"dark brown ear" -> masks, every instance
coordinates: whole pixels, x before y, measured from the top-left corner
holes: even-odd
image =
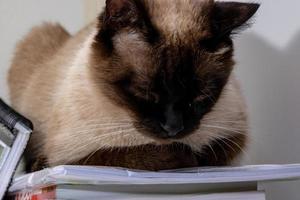
[[[113,49],[113,44],[112,39],[117,33],[125,28],[133,29],[137,31],[145,36],[145,40],[152,43],[156,41],[159,36],[158,32],[151,22],[150,18],[147,11],[143,0],[106,0],[106,5],[105,10],[99,18],[100,24],[99,29],[100,29],[96,37],[97,44],[103,44],[110,51],[106,51],[111,53]]]
[[[106,0],[106,6],[104,16],[104,25],[108,28],[114,29],[118,29],[122,27],[123,26],[128,26],[137,22],[138,18],[138,11],[139,11],[135,2],[135,0]]]
[[[244,26],[245,25],[247,25],[248,20],[256,13],[260,5],[255,3],[249,3],[227,2],[216,2],[212,13],[213,27],[215,34],[226,35],[231,34],[234,30]]]
[[[99,17],[99,31],[95,38],[97,42],[95,44],[96,48],[99,43],[101,48],[106,47],[106,53],[111,53],[113,49],[112,37],[120,30],[126,27],[132,27],[138,24],[139,18],[139,11],[136,2],[138,0],[106,0],[106,6],[104,12]]]

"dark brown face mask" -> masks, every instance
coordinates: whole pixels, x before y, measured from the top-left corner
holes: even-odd
[[[173,36],[164,34],[164,25],[153,21],[149,1],[125,0],[107,0],[106,10],[99,18],[100,29],[93,47],[93,73],[96,79],[102,82],[107,95],[116,103],[128,110],[136,121],[136,127],[139,131],[152,137],[163,138],[180,138],[190,134],[198,128],[204,115],[209,112],[218,100],[221,93],[228,80],[234,65],[233,56],[233,44],[230,36],[246,25],[248,21],[255,13],[260,5],[251,3],[215,2],[207,3],[205,11],[193,1],[195,8],[199,7],[199,13],[194,14],[193,22],[185,22],[194,24],[188,33],[178,36],[174,40]],[[125,58],[118,52],[122,51],[115,44],[122,32],[122,37],[127,34],[129,39],[132,34],[138,35],[138,46],[131,45],[128,50],[132,51],[143,46],[147,55],[139,54],[144,63],[138,66],[130,61],[136,59],[134,55],[130,55]],[[99,67],[97,63],[106,59],[108,65]],[[178,12],[188,12],[179,8]],[[160,16],[164,18],[164,12]],[[197,8],[192,11],[197,12]],[[223,52],[219,50],[227,49]],[[156,4],[152,2],[152,6]]]

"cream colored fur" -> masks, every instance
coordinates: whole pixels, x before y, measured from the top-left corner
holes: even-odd
[[[47,155],[50,166],[75,162],[100,149],[135,146],[146,144],[162,144],[176,141],[186,144],[200,153],[202,145],[209,144],[212,139],[222,137],[247,133],[247,122],[244,102],[233,74],[213,110],[205,116],[198,131],[184,139],[165,142],[147,137],[137,131],[131,123],[131,118],[125,110],[114,104],[102,94],[100,88],[91,81],[89,67],[89,57],[93,40],[96,30],[96,24],[94,23],[72,37],[60,25],[45,24],[32,30],[18,46],[9,75],[9,82],[12,104],[16,109],[34,122],[35,130],[29,146],[32,156]],[[171,22],[169,29],[173,30]],[[137,37],[133,33],[132,37]]]

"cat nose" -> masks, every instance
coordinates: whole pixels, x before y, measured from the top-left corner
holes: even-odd
[[[180,124],[161,124],[161,127],[167,132],[167,136],[170,137],[174,137],[183,130],[184,130],[184,126]]]
[[[184,128],[183,123],[183,118],[182,114],[174,109],[174,104],[168,104],[164,112],[165,122],[160,124],[162,128],[162,129],[166,131],[168,137],[174,137],[180,133]]]

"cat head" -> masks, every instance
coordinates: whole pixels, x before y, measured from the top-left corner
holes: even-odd
[[[98,33],[93,44],[92,65],[92,73],[106,95],[118,106],[130,114],[137,130],[142,133],[157,138],[181,138],[191,133],[201,125],[201,120],[205,114],[209,113],[217,101],[232,71],[234,63],[233,58],[233,48],[232,35],[247,25],[249,20],[256,12],[260,5],[253,3],[216,2],[210,0],[107,0],[105,11],[99,18]]]

